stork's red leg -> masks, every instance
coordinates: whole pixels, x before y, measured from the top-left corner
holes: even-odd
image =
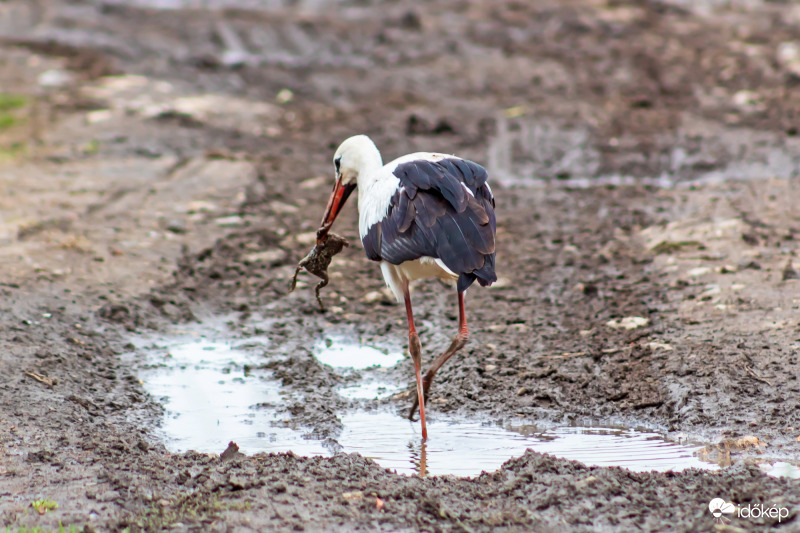
[[[407,314],[409,333],[409,351],[414,363],[417,388],[417,398],[415,398],[415,406],[409,418],[413,420],[413,414],[416,409],[416,405],[420,402],[420,417],[423,441],[427,439],[427,432],[424,408],[423,393],[423,385],[421,377],[421,344],[414,325],[409,289],[407,282],[404,287],[404,297]]]
[[[420,408],[420,412],[424,411],[424,402],[428,396],[429,390],[436,372],[457,352],[467,343],[469,336],[465,313],[464,292],[458,292],[459,318],[459,327],[458,332],[445,352],[435,359],[431,366],[423,378],[423,394],[416,398],[409,417],[413,417],[418,405]]]

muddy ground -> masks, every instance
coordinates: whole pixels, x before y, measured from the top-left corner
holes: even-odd
[[[8,1],[0,3],[0,170],[2,303],[0,349],[0,524],[11,528],[154,531],[353,531],[708,530],[715,527],[707,505],[712,498],[790,508],[788,520],[735,518],[724,530],[798,529],[799,482],[765,476],[757,464],[765,459],[800,460],[800,259],[800,191],[800,8],[789,2],[571,2],[449,1],[421,6],[413,2],[219,2],[216,8],[180,2]],[[335,227],[354,244],[334,261],[322,315],[309,288],[286,294],[294,264],[306,253],[332,181],[331,154],[342,138],[361,131],[373,137],[387,159],[418,149],[457,153],[488,165],[498,203],[498,284],[469,291],[471,342],[434,384],[429,411],[498,420],[516,417],[551,423],[589,422],[653,428],[672,438],[707,443],[705,455],[729,469],[639,475],[615,468],[591,468],[531,452],[475,479],[400,477],[355,454],[318,458],[262,454],[223,461],[214,455],[169,453],[155,433],[163,408],[144,392],[131,360],[122,357],[132,336],[227,313],[267,321],[272,346],[264,361],[295,395],[282,409],[317,438],[336,439],[341,411],[353,406],[333,392],[338,377],[311,357],[309,347],[327,331],[348,331],[366,341],[404,343],[404,313],[384,295],[378,267],[362,257],[353,205]],[[454,295],[429,282],[413,293],[427,357],[444,348],[456,324]],[[409,390],[372,407],[406,410],[410,402]],[[60,508],[39,516],[30,504],[45,498]],[[635,329],[613,328],[628,316],[647,320]],[[411,379],[410,361],[391,371],[398,381]]]

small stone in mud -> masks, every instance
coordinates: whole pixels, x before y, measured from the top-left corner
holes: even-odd
[[[347,501],[358,501],[362,500],[364,495],[362,491],[354,491],[342,493],[342,498]]]
[[[759,244],[759,240],[757,236],[757,235],[749,233],[742,233],[742,240],[748,244],[752,246],[756,246]]]
[[[225,451],[220,454],[220,459],[224,461],[228,461],[244,455],[239,452],[239,447],[235,442],[231,441]]]
[[[709,273],[710,272],[710,268],[706,267],[698,267],[692,269],[687,272],[688,276],[693,277],[699,277]]]
[[[56,457],[55,453],[49,450],[43,449],[38,450],[40,451],[29,452],[25,462],[32,463],[51,463],[56,462]]]
[[[236,215],[231,216],[223,217],[215,219],[216,225],[222,227],[234,227],[243,225],[244,221],[241,216]]]
[[[796,269],[794,267],[792,263],[791,258],[787,263],[783,271],[782,276],[783,281],[796,279],[800,279],[800,272]]]
[[[186,225],[182,220],[176,219],[172,219],[167,223],[166,228],[169,231],[173,233],[180,234],[186,233],[187,230]]]
[[[574,485],[579,488],[583,488],[589,486],[594,485],[597,480],[597,476],[589,476],[579,481]]]
[[[385,297],[383,293],[379,291],[372,291],[364,295],[361,300],[366,303],[376,303],[381,301],[385,299]]]
[[[757,262],[753,260],[748,258],[743,258],[737,265],[739,270],[751,269],[756,270],[761,270],[761,265]]]
[[[735,448],[742,449],[746,450],[751,447],[754,447],[762,445],[757,437],[750,435],[740,438],[735,441]]]
[[[308,255],[299,262],[291,281],[290,292],[294,290],[296,286],[297,277],[301,269],[304,269],[323,280],[317,284],[315,290],[316,297],[321,309],[324,311],[324,306],[320,297],[320,290],[328,284],[329,280],[327,271],[333,257],[342,251],[344,247],[349,246],[349,242],[345,238],[333,233],[329,233],[323,237],[322,241],[317,243]]]
[[[619,320],[615,319],[606,323],[607,326],[613,329],[622,329],[629,330],[638,328],[649,324],[649,319],[642,317],[632,316],[630,317],[625,317]]]

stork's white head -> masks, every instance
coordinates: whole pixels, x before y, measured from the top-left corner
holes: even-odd
[[[333,160],[336,171],[336,179],[341,181],[342,185],[356,184],[360,174],[376,166],[381,166],[382,162],[380,153],[372,140],[367,135],[356,135],[345,140],[339,147],[335,153]]]
[[[366,175],[370,170],[381,167],[382,161],[380,153],[372,140],[367,135],[358,135],[346,139],[339,147],[335,153],[333,160],[335,168],[335,181],[333,190],[330,198],[320,227],[317,233],[317,241],[319,244],[326,235],[350,195],[356,187],[360,176]]]

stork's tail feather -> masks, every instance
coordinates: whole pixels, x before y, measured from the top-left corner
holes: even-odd
[[[457,286],[458,292],[463,292],[473,284],[477,280],[481,286],[489,286],[498,279],[495,272],[495,254],[493,253],[485,256],[484,266],[470,273],[463,273],[459,275]]]
[[[494,275],[492,279],[477,278],[478,281],[480,285],[485,287],[487,286],[491,286],[495,281],[496,283],[497,279]]]
[[[490,286],[493,282],[497,281],[497,276],[495,272],[495,253],[493,253],[485,256],[485,262],[482,268],[479,269],[473,272],[477,276],[480,286]]]

